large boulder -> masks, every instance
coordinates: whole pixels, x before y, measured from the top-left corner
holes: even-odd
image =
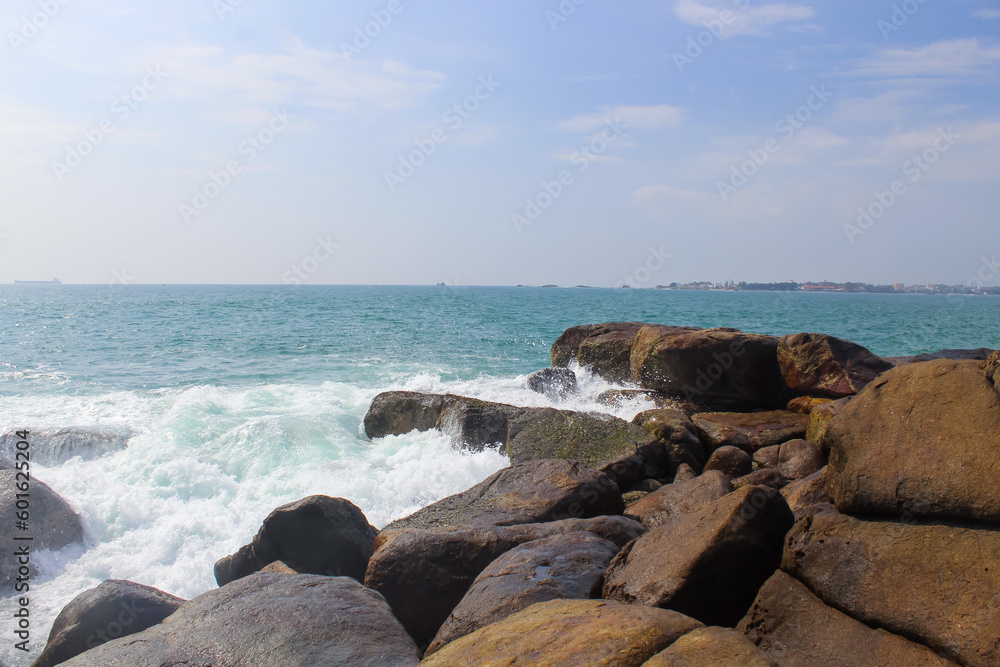
[[[694,403],[706,398],[732,399],[756,405],[784,408],[790,397],[790,391],[784,381],[777,360],[778,339],[771,336],[743,333],[733,329],[686,330],[679,328],[651,325],[642,328],[636,336],[632,347],[631,362],[632,380],[642,387],[684,397]]]
[[[667,485],[650,493],[627,507],[627,514],[638,517],[647,528],[654,528],[700,508],[721,498],[734,490],[729,477],[721,471],[708,471],[697,477]]]
[[[20,545],[15,538],[31,536],[30,547],[31,552],[47,549],[59,549],[72,544],[82,542],[84,537],[83,527],[80,518],[65,500],[43,482],[32,476],[29,482],[25,481],[23,473],[12,466],[0,470],[0,539],[7,550],[8,557],[0,559],[0,588],[12,588],[19,575],[19,563],[13,554]],[[30,493],[30,505],[26,510],[17,508],[17,494]],[[26,511],[28,515],[25,529],[19,528],[19,514]]]
[[[345,499],[322,496],[311,496],[277,508],[268,516],[252,542],[233,554],[219,560],[215,566],[215,577],[220,586],[258,571],[272,562],[282,561],[297,572],[333,576],[345,576],[363,580],[368,561],[373,552],[374,541],[378,531],[370,525],[360,509]]]
[[[594,374],[611,382],[621,384],[631,380],[630,359],[632,344],[636,334],[644,325],[641,323],[629,322],[627,323],[609,323],[577,326],[566,330],[554,343],[551,350],[551,362],[553,367],[565,367],[574,361],[584,367],[589,367]]]
[[[777,354],[783,377],[790,388],[804,393],[822,395],[838,398],[856,394],[881,373],[893,368],[893,363],[875,355],[862,346],[849,341],[823,334],[802,333],[784,336],[780,339]]]
[[[830,499],[826,487],[826,467],[804,478],[790,482],[780,490],[782,494],[797,519],[818,506],[830,506]]]
[[[904,665],[908,667],[947,667],[955,665],[926,647],[880,629],[872,628],[827,605],[801,583],[786,573],[778,570],[762,587],[752,607],[737,628],[782,667],[842,667],[846,665]]]
[[[526,380],[527,388],[556,400],[561,399],[576,392],[577,388],[576,374],[570,368],[546,368],[530,374]]]
[[[966,666],[981,667],[1000,665],[1000,604],[996,603],[1000,580],[1000,531],[952,527],[943,525],[908,525],[894,522],[864,521],[830,511],[802,517],[788,536],[782,566],[819,596],[824,602],[873,627],[879,627],[917,641]]]
[[[737,491],[654,529],[625,547],[612,563],[605,576],[604,598],[673,609],[711,625],[733,626],[746,613],[761,584],[779,567],[784,538],[794,521],[793,515],[778,492],[770,488],[749,486]]]
[[[996,483],[1000,466],[1000,393],[975,361],[940,360],[897,367],[879,377],[837,414],[827,435],[831,450],[829,466],[831,496],[841,511],[851,513],[954,517],[1000,522],[1000,486]]]
[[[745,413],[704,413],[694,415],[692,419],[704,441],[709,444],[710,450],[725,446],[738,447],[751,454],[761,448],[780,444],[789,440],[804,438],[806,434],[810,416],[783,410],[776,410],[767,412]]]
[[[524,410],[515,406],[448,394],[444,395],[402,391],[391,391],[376,395],[364,419],[365,432],[371,439],[394,435],[402,435],[415,430],[425,431],[437,428],[471,451],[480,451],[490,446],[502,445],[507,439],[508,419]]]
[[[697,621],[675,612],[602,600],[555,600],[536,604],[501,621],[485,627],[453,642],[422,662],[427,667],[453,667],[457,665],[531,665],[535,667],[550,667],[576,665],[602,665],[620,667],[637,667],[682,636],[702,625]]]
[[[624,509],[619,488],[609,476],[576,463],[561,459],[548,459],[519,464],[499,471],[480,483],[463,492],[443,499],[386,526],[383,530],[488,525],[498,526],[544,522],[567,518],[587,518],[595,516],[621,514]]]
[[[63,663],[66,667],[159,667],[165,665],[236,667],[258,665],[354,667],[415,666],[420,662],[418,649],[396,620],[382,597],[350,578],[268,573],[258,573],[190,600],[164,622],[134,635],[111,641]]]
[[[37,659],[32,663],[32,667],[54,667],[88,650],[112,640],[141,632],[161,622],[176,611],[186,601],[157,589],[128,581],[109,580],[78,595],[63,608],[54,621],[44,649]]]
[[[804,439],[797,439],[782,443],[779,450],[778,470],[786,480],[794,480],[801,479],[810,475],[824,467],[826,463],[821,450],[816,444]]]
[[[610,562],[620,550],[618,546],[591,533],[580,532],[564,534],[525,543],[503,554],[478,575],[468,591],[439,630],[426,653],[430,654],[457,639],[537,603],[557,599],[587,599],[599,597],[604,573]]]
[[[977,349],[951,349],[930,353],[924,353],[916,355],[897,357],[891,357],[886,359],[896,365],[900,365],[908,363],[923,362],[942,359],[961,360],[974,360],[981,361],[986,359],[995,351],[988,348],[979,348]]]
[[[540,524],[527,524],[501,527],[489,526],[419,530],[415,529],[383,531],[376,542],[377,549],[369,564],[364,584],[384,595],[399,620],[420,646],[427,645],[482,571],[500,555],[523,543],[569,533],[583,531],[592,533],[621,547],[645,532],[645,528],[638,522],[619,516],[588,519],[570,519]]]
[[[816,406],[809,412],[809,420],[806,432],[805,438],[818,446],[825,452],[829,452],[830,447],[827,437],[828,432],[834,418],[853,399],[849,398],[844,398],[832,402]]]
[[[663,445],[640,427],[610,415],[541,408],[526,410],[509,422],[507,453],[512,463],[517,464],[535,460],[557,458],[570,460],[607,473],[622,487],[643,479],[664,477],[668,472],[669,466]]]
[[[670,476],[673,477],[680,465],[686,464],[695,470],[701,471],[707,459],[697,427],[686,413],[677,408],[662,408],[641,412],[633,418],[632,423],[640,426],[663,444],[670,468]]]
[[[708,627],[695,630],[683,636],[663,651],[644,663],[644,667],[778,667],[777,663],[771,661],[768,656],[741,634],[730,629],[717,627]]]
[[[713,452],[705,466],[705,472],[714,471],[722,472],[732,479],[738,478],[751,473],[753,469],[753,462],[751,456],[741,449],[733,446],[721,446]]]

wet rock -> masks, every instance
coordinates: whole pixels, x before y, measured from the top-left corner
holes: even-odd
[[[414,430],[425,431],[437,428],[469,450],[480,451],[488,447],[502,445],[506,440],[509,419],[525,409],[509,405],[454,395],[426,394],[415,392],[393,391],[379,394],[373,401],[364,419],[365,432],[371,439],[394,435],[402,435]]]
[[[620,667],[637,667],[682,636],[702,625],[696,621],[675,612],[602,600],[556,600],[537,604],[455,641],[422,662],[427,667],[465,665],[531,665],[535,667],[549,667],[573,665],[614,665]]]
[[[832,402],[832,398],[820,398],[808,396],[801,396],[791,400],[785,408],[789,411],[804,414],[810,414],[814,408],[824,404]]]
[[[633,418],[632,423],[641,427],[648,433],[662,443],[669,463],[669,472],[672,477],[680,465],[687,464],[694,470],[701,471],[707,459],[697,428],[688,415],[679,409],[671,408],[663,408],[641,412]]]
[[[350,578],[268,573],[257,573],[188,601],[166,621],[145,631],[104,644],[63,663],[67,667],[157,667],[163,665],[238,667],[258,665],[354,667],[415,666],[419,663],[419,650],[394,617],[382,597]]]
[[[802,479],[816,472],[825,466],[826,462],[819,447],[807,440],[798,439],[784,443],[780,445],[778,469],[784,478],[788,480]]]
[[[92,460],[107,454],[126,449],[133,432],[126,426],[88,426],[86,427],[43,427],[30,429],[31,462],[48,466],[58,466],[76,456],[84,460]],[[0,456],[12,460],[16,459],[16,444],[23,439],[17,434],[23,430],[19,429],[0,434]]]
[[[109,580],[80,594],[64,607],[55,620],[43,651],[31,667],[54,667],[90,649],[120,637],[136,634],[158,624],[177,610],[186,601],[157,589],[128,581]]]
[[[370,561],[365,584],[384,595],[399,620],[420,646],[427,645],[482,571],[500,555],[521,544],[558,535],[583,531],[592,533],[621,547],[646,531],[640,523],[618,516],[588,519],[568,519],[556,522],[499,527],[447,528],[428,530],[403,530],[383,531],[378,538],[376,552]]]
[[[367,436],[372,439],[384,437],[388,435],[402,435],[415,430],[426,431],[436,427],[444,404],[444,395],[428,394],[414,392],[394,391],[381,393],[375,397],[364,419],[364,425]]]
[[[831,447],[829,471],[831,496],[840,510],[849,513],[955,517],[1000,522],[1000,488],[995,481],[1000,465],[1000,394],[975,361],[940,360],[902,366],[883,374],[836,415],[826,437]]]
[[[745,451],[733,446],[721,446],[713,452],[705,466],[705,472],[716,470],[721,472],[734,479],[750,474],[752,470],[752,459]]]
[[[631,401],[642,400],[647,400],[652,401],[657,408],[662,408],[669,407],[672,403],[671,399],[663,394],[652,390],[634,389],[612,389],[601,392],[596,398],[596,402],[602,405],[616,409],[621,408]]]
[[[938,525],[918,525],[860,520],[832,512],[807,515],[799,520],[787,538],[782,568],[801,581],[827,604],[872,627],[879,627],[919,642],[961,664],[976,667],[1000,664],[1000,605],[992,604],[1000,587],[1000,532]]]
[[[588,599],[600,596],[604,572],[620,547],[586,531],[555,536],[522,544],[501,555],[477,576],[471,587],[437,633],[427,651],[428,655],[457,639],[537,603],[558,599]]]
[[[875,355],[865,348],[849,341],[822,334],[801,333],[780,338],[777,354],[783,377],[788,386],[796,391],[839,398],[856,394],[880,374],[892,368],[894,364]]]
[[[234,554],[221,559],[215,564],[215,577],[220,586],[258,571],[276,561],[282,561],[297,572],[333,576],[348,576],[359,580],[363,579],[368,560],[372,554],[377,530],[370,525],[360,509],[345,499],[322,496],[311,496],[277,508],[267,517],[251,544],[246,545]]]
[[[531,374],[527,377],[527,385],[530,390],[549,396],[554,399],[561,399],[576,392],[577,388],[576,374],[570,368],[544,368]]]
[[[631,322],[627,323],[609,323],[577,326],[566,330],[552,346],[551,359],[552,367],[565,367],[574,361],[584,367],[589,367],[594,374],[610,382],[621,384],[631,381],[630,360],[632,344],[636,334],[644,325],[640,323]]]
[[[621,514],[624,509],[619,488],[608,475],[562,459],[551,459],[527,462],[503,469],[468,490],[443,499],[386,526],[383,530],[488,525],[505,525],[537,523],[566,518],[587,518],[595,516]]]
[[[607,473],[622,487],[647,478],[658,478],[666,476],[669,467],[663,445],[639,427],[609,415],[596,413],[585,413],[544,408],[525,410],[522,414],[510,421],[506,451],[513,464],[536,460],[558,458],[570,460]]]
[[[703,441],[709,444],[710,449],[726,446],[738,447],[751,454],[761,448],[780,444],[787,441],[805,436],[810,417],[782,410],[752,413],[704,413],[694,415],[692,419],[698,429]]]
[[[651,325],[643,328],[636,334],[631,357],[632,380],[644,388],[653,389],[697,402],[705,398],[717,398],[743,401],[751,404],[783,408],[791,397],[777,362],[778,339],[774,337],[743,333],[733,329],[690,330],[674,327]]]
[[[766,487],[746,487],[658,527],[626,546],[612,562],[605,576],[604,597],[624,602],[673,609],[711,625],[732,626],[742,618],[763,582],[772,575],[780,563],[784,537],[795,519],[778,492]]]
[[[786,573],[778,571],[764,584],[747,616],[740,622],[738,629],[780,666],[839,667],[846,665],[903,665],[915,667],[948,667],[955,664],[942,658],[926,647],[880,629],[874,629],[829,606],[810,592],[808,588]]]
[[[778,667],[777,663],[771,661],[768,656],[741,634],[729,629],[717,627],[709,627],[692,631],[674,642],[671,646],[644,663],[644,667],[714,667],[723,665],[727,667]]]
[[[7,469],[0,469],[0,535],[7,557],[0,559],[0,588],[12,589],[18,574],[19,563],[13,555],[18,543],[15,538],[27,535],[33,538],[30,544],[31,552],[47,549],[60,549],[69,545],[82,542],[84,535],[81,520],[68,503],[47,485],[33,476],[27,483],[22,474],[12,466]],[[29,531],[17,530],[18,517],[17,494],[30,492]]]
[[[647,495],[638,501],[629,505],[626,512],[630,515],[638,517],[647,528],[654,528],[700,508],[721,498],[734,490],[729,478],[725,473],[713,469],[699,476],[665,486]]]

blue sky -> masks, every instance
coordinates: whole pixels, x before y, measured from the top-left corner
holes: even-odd
[[[0,19],[0,282],[51,277],[82,283],[532,284],[651,285],[690,280],[838,280],[967,283],[976,276],[1000,284],[997,194],[1000,177],[1000,2],[977,0],[768,2],[748,0],[601,1],[509,0],[490,2],[187,0],[153,4],[106,0],[11,0]]]

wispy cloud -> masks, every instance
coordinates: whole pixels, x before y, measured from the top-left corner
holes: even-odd
[[[974,12],[973,16],[977,18],[981,18],[987,20],[1000,19],[1000,9],[982,9]]]
[[[863,62],[852,74],[878,77],[901,78],[939,78],[952,80],[993,73],[1000,64],[1000,47],[986,46],[974,38],[935,42],[917,49],[887,49],[879,51],[875,56]]]
[[[684,122],[684,113],[682,109],[667,105],[654,105],[652,106],[616,106],[594,113],[579,115],[557,123],[557,129],[572,132],[588,132],[596,130],[604,126],[610,121],[618,122],[630,129],[651,129],[663,127],[671,127],[679,125]]]
[[[773,3],[747,7],[742,9],[730,0],[677,0],[675,7],[676,14],[681,21],[702,27],[707,23],[721,20],[722,13],[728,11],[732,17],[731,21],[723,22],[725,27],[722,33],[723,38],[742,34],[760,36],[765,34],[768,29],[780,24],[797,23],[810,20],[815,16],[815,11],[809,6],[784,3]]]

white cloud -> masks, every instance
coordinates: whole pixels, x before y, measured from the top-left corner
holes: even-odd
[[[750,2],[736,3],[731,0],[676,0],[675,11],[678,17],[683,22],[702,27],[709,23],[717,25],[720,21],[724,27],[721,36],[725,38],[741,34],[760,36],[764,34],[767,29],[783,23],[808,21],[815,16],[815,12],[810,6],[782,3],[772,3],[751,7]],[[746,8],[740,8],[740,4],[745,4]]]
[[[974,38],[969,38],[935,42],[917,49],[884,49],[866,61],[852,73],[877,77],[906,78],[940,78],[950,80],[984,74],[995,73],[1000,61],[1000,47],[985,46]]]
[[[618,106],[594,113],[579,115],[557,123],[556,127],[560,130],[574,132],[590,132],[601,128],[612,122],[619,123],[626,129],[652,129],[662,127],[671,127],[681,124],[684,119],[684,113],[681,109],[667,105],[655,105],[653,106]]]
[[[1000,19],[1000,9],[983,9],[974,12],[973,15],[975,17],[985,19],[985,20]]]
[[[692,204],[712,204],[719,201],[717,194],[699,191],[692,189],[680,189],[665,185],[648,185],[636,189],[632,194],[633,198],[640,203],[661,198],[665,198]]]

